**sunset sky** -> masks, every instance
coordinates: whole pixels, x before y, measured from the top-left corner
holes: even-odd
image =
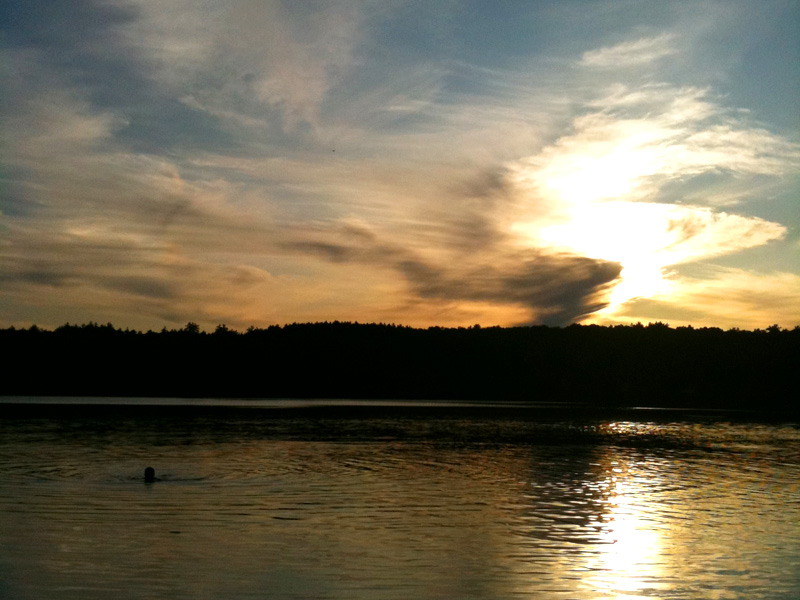
[[[800,1],[739,2],[403,1],[97,0],[68,2],[3,0],[0,17],[0,327],[95,322],[139,329],[177,328],[192,320],[207,329],[329,320],[448,326],[644,322],[746,328],[800,325]]]

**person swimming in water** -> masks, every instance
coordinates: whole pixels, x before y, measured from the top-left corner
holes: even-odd
[[[145,470],[144,474],[144,478],[145,482],[150,483],[156,481],[155,472],[154,468],[152,467],[147,467]]]

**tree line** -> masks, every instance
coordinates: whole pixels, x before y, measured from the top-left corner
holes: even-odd
[[[547,402],[569,401],[601,406],[692,406],[796,410],[800,405],[795,398],[800,355],[800,326],[787,330],[776,325],[754,330],[678,327],[657,323],[620,326],[572,325],[564,328],[541,326],[522,327],[416,328],[385,324],[364,324],[344,322],[298,323],[237,331],[220,324],[210,333],[191,322],[181,329],[142,332],[94,323],[62,326],[50,331],[36,327],[0,329],[0,347],[5,348],[4,373],[0,382],[0,395],[125,396],[276,398],[466,399]]]

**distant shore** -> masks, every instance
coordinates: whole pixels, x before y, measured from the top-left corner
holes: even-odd
[[[37,328],[0,330],[0,343],[9,355],[0,387],[0,396],[79,396],[206,398],[308,398],[394,400],[451,400],[577,403],[586,406],[640,406],[724,408],[758,410],[796,410],[796,369],[800,362],[800,326],[788,331],[777,326],[751,331],[683,327],[673,328],[660,324],[606,327],[598,326],[416,329],[391,325],[335,322],[278,326],[239,333],[221,326],[213,333],[202,333],[192,322],[182,329],[142,332],[118,329],[109,324],[66,325],[50,331]]]
[[[800,407],[740,408],[684,406],[680,407],[603,405],[594,403],[510,401],[431,400],[279,398],[190,398],[71,396],[0,396],[0,416],[8,418],[97,418],[118,417],[150,420],[169,418],[207,418],[213,421],[245,414],[255,411],[261,412],[271,420],[309,418],[326,422],[356,419],[440,419],[466,421],[512,420],[518,422],[612,421],[665,423],[671,422],[795,422],[800,416]]]

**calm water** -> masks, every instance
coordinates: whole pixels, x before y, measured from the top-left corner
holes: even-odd
[[[732,414],[637,411],[602,415],[542,408],[416,405],[348,406],[344,403],[242,403],[253,408],[222,407],[198,401],[122,407],[36,405],[21,409],[0,401],[0,598],[172,598],[500,599],[507,598],[747,598],[800,598],[800,426],[789,422],[755,423]],[[145,485],[141,475],[148,464],[154,466],[161,481]]]

